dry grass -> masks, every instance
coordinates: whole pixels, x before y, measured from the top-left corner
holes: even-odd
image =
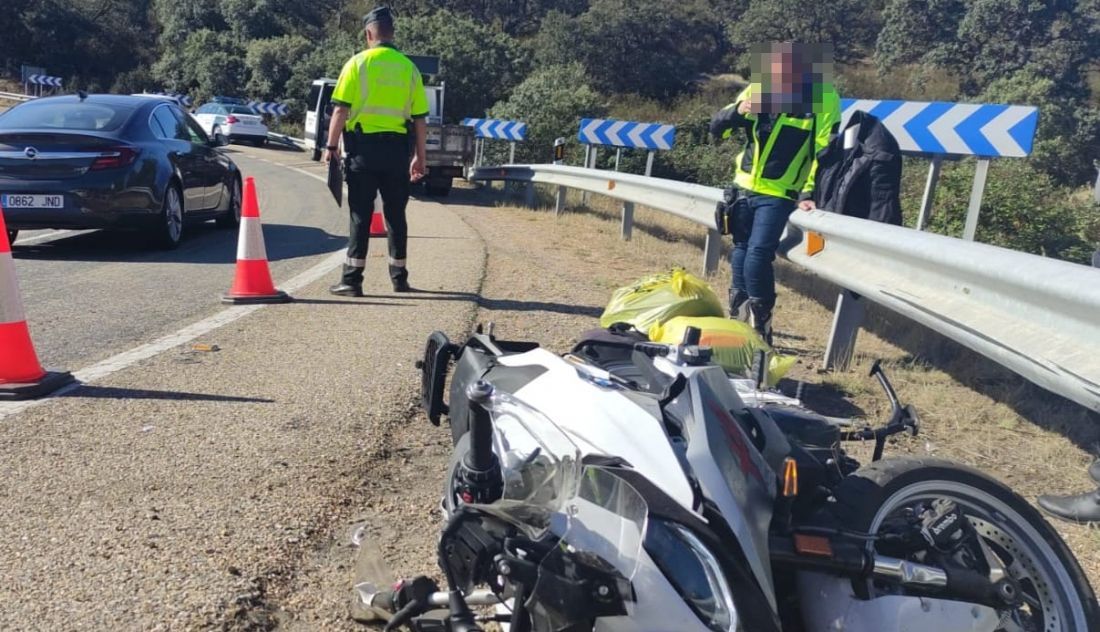
[[[836,290],[782,263],[778,274],[786,285],[780,286],[776,319],[777,347],[800,358],[789,377],[806,382],[805,397],[824,412],[882,419],[889,410],[876,382],[866,374],[874,359],[882,359],[903,401],[914,404],[923,421],[921,435],[893,442],[887,454],[930,455],[969,464],[1006,483],[1031,502],[1039,493],[1080,491],[1092,487],[1085,470],[1100,446],[1100,420],[1079,407],[1035,387],[933,333],[896,316],[871,310],[869,329],[861,333],[851,371],[822,373],[818,371],[832,317],[829,305]],[[632,241],[620,240],[618,203],[594,195],[588,205],[555,218],[553,212],[500,207],[463,213],[465,218],[490,242],[490,262],[481,321],[495,320],[500,335],[539,340],[556,351],[566,351],[581,331],[598,326],[597,316],[613,289],[646,274],[679,264],[696,273],[702,269],[702,228],[639,206]],[[1056,523],[1094,585],[1100,585],[1100,530]],[[708,279],[722,298],[729,283],[729,265]],[[855,445],[854,455],[866,461],[870,452]],[[549,192],[540,192],[542,206],[553,206]],[[503,296],[512,297],[512,302],[498,301]]]

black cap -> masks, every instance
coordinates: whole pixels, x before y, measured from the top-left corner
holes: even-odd
[[[365,27],[373,23],[378,22],[393,25],[393,15],[390,8],[387,6],[380,6],[370,12],[363,17],[363,26]]]

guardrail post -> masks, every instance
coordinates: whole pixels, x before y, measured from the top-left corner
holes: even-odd
[[[931,218],[931,212],[935,193],[942,165],[942,156],[936,156],[932,157],[926,182],[926,186],[923,195],[916,227],[917,230],[924,230]]]
[[[717,271],[718,266],[721,256],[722,238],[720,233],[714,229],[709,229],[706,237],[704,253],[704,274],[708,275]]]
[[[847,290],[843,290],[838,296],[832,327],[825,354],[825,369],[830,370],[847,370],[854,354],[856,339],[864,318],[865,310],[864,302],[860,296]]]
[[[589,144],[586,144],[585,148],[584,165],[583,163],[584,168],[591,168],[591,165],[594,161],[592,156],[593,150],[593,146]],[[581,205],[587,205],[588,199],[588,191],[583,191],[581,195]]]
[[[559,216],[564,212],[566,203],[566,197],[567,189],[563,186],[559,186],[556,193],[555,214]]]
[[[634,202],[624,202],[622,206],[621,239],[629,241],[631,240],[633,223],[634,209]]]
[[[532,209],[536,208],[536,188],[534,182],[527,182],[525,190],[525,206]]]
[[[974,241],[976,233],[981,205],[989,167],[990,159],[979,159],[977,163],[967,216],[963,235],[963,239],[970,241]]]

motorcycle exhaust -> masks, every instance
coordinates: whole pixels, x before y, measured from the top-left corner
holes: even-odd
[[[948,574],[941,569],[900,559],[885,556],[875,555],[873,560],[872,575],[877,578],[887,580],[906,587],[945,588],[948,584]]]

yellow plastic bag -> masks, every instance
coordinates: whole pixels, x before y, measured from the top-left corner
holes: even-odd
[[[627,323],[644,332],[653,326],[661,324],[676,316],[722,316],[724,312],[718,298],[706,282],[680,268],[675,268],[669,272],[648,276],[630,285],[616,290],[600,319],[601,327],[605,328],[617,323]]]
[[[714,361],[731,373],[744,374],[751,370],[755,353],[760,350],[770,354],[767,380],[768,386],[774,386],[789,371],[796,361],[795,357],[776,354],[750,325],[744,322],[720,317],[674,317],[664,324],[654,326],[647,331],[651,341],[675,345],[682,341],[687,327],[695,327],[701,330],[700,345],[712,347]]]

